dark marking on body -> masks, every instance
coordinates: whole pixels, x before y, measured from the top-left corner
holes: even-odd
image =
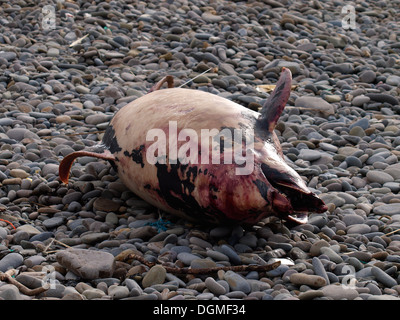
[[[137,148],[132,150],[132,153],[130,153],[127,151],[124,152],[124,155],[128,157],[131,157],[134,162],[141,165],[142,169],[144,166],[142,151],[145,147],[146,146],[142,145]]]
[[[117,167],[116,162],[119,162],[120,161],[116,156],[113,162],[113,160],[109,160],[110,163],[112,167],[115,171],[116,172],[118,172],[118,165]]]
[[[204,208],[200,205],[192,194],[192,193],[195,188],[195,180],[199,171],[197,166],[190,166],[181,164],[178,160],[178,164],[169,164],[171,165],[156,163],[155,165],[157,168],[157,176],[159,183],[159,189],[156,190],[160,197],[164,199],[171,208],[185,212],[187,215],[192,217],[199,221],[213,220],[217,217],[223,218],[225,215],[221,212],[215,209],[209,208]]]
[[[261,141],[272,140],[271,133],[268,129],[268,123],[262,119],[260,119],[255,123],[254,130],[255,138],[254,136],[255,141]]]
[[[262,197],[269,203],[268,196],[268,187],[266,183],[258,179],[252,182],[257,186],[257,187]]]
[[[290,176],[284,172],[281,172],[276,169],[270,167],[264,163],[261,164],[261,169],[263,172],[265,176],[271,183],[274,187],[278,189],[282,187],[279,183],[283,183],[288,186],[292,185],[296,185],[296,183],[292,180]]]
[[[217,200],[218,198],[218,197],[215,193],[219,192],[218,187],[214,185],[210,185],[209,188],[209,189],[212,199]]]
[[[214,185],[210,185],[209,189],[210,187],[210,191],[214,192],[218,192],[219,191],[218,187]]]
[[[194,184],[188,179],[183,180],[180,178],[179,171],[184,172],[186,166],[188,165],[183,165],[178,162],[177,164],[171,164],[169,165],[157,163],[155,165],[157,168],[157,176],[159,183],[159,188],[158,193],[165,199],[169,206],[175,209],[180,210],[193,210],[199,211],[203,210],[191,194],[191,191],[194,190]],[[189,190],[188,194],[184,191],[185,189]]]
[[[108,147],[109,151],[113,154],[118,152],[122,150],[118,143],[117,139],[115,135],[115,131],[112,125],[109,125],[108,128],[107,128],[102,140],[103,144]]]

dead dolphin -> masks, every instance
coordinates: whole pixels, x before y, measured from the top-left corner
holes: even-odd
[[[60,180],[67,184],[70,169],[74,160],[81,156],[91,156],[108,160],[114,165],[122,182],[132,191],[150,204],[165,211],[192,221],[204,223],[223,223],[227,222],[253,224],[270,215],[275,215],[285,220],[300,223],[306,223],[308,213],[322,213],[328,209],[321,199],[309,190],[300,176],[285,162],[279,141],[274,129],[290,95],[291,85],[291,71],[283,68],[279,81],[259,113],[251,110],[225,98],[198,90],[173,88],[172,77],[168,76],[151,89],[149,93],[133,101],[120,109],[112,119],[103,137],[102,143],[94,149],[74,152],[66,156],[61,162],[59,169]],[[168,82],[168,89],[158,90],[164,82]]]

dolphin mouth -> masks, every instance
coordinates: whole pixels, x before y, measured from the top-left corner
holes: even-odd
[[[276,189],[272,201],[273,208],[277,211],[279,216],[284,219],[287,219],[298,224],[303,224],[308,222],[308,213],[322,213],[327,211],[327,207],[323,201],[316,195],[309,190],[306,186],[302,186],[302,183],[296,183],[296,181],[293,177],[282,170],[281,172],[262,163],[261,167],[264,174],[272,186]]]
[[[297,224],[304,224],[308,222],[308,213],[306,212],[300,212],[298,213],[288,214],[287,217],[287,219],[291,221],[296,223]]]
[[[298,224],[304,224],[308,222],[308,213],[322,213],[326,211],[327,207],[320,198],[317,197],[314,193],[310,192],[307,193],[300,189],[294,185],[289,186],[276,183],[274,187],[277,187],[278,191],[282,193],[287,199],[290,205],[289,210],[283,213],[284,219],[287,219]]]

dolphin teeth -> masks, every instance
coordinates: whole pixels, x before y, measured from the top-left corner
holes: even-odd
[[[287,218],[294,222],[298,223],[299,224],[304,224],[308,222],[308,217],[307,212],[297,212],[299,213],[294,213],[287,216]]]

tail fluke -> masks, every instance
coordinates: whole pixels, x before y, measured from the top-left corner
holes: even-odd
[[[115,157],[107,150],[106,149],[103,153],[99,153],[87,151],[77,151],[70,154],[65,157],[64,157],[59,166],[59,174],[60,180],[64,183],[68,183],[69,177],[69,173],[73,163],[74,162],[76,158],[84,156],[94,157],[106,160],[113,161],[115,160]]]

